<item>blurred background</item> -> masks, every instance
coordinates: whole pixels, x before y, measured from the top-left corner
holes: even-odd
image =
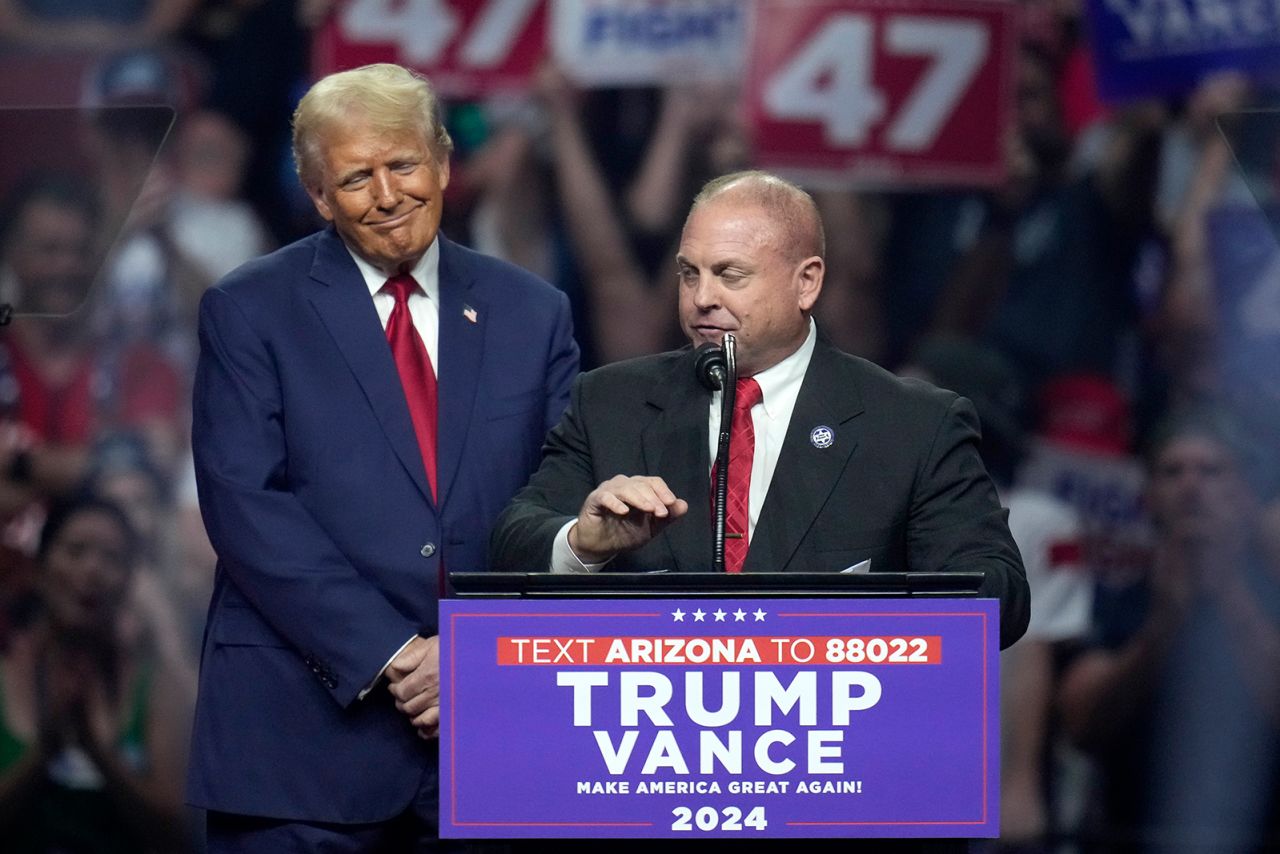
[[[674,253],[689,200],[706,178],[752,166],[790,176],[815,193],[828,231],[828,280],[816,314],[820,331],[846,350],[970,396],[984,421],[983,453],[1000,489],[1033,586],[1031,631],[1004,655],[1002,839],[982,849],[1037,852],[1280,850],[1280,256],[1276,218],[1280,172],[1280,6],[1244,0],[0,0],[0,299],[15,315],[0,331],[0,841],[4,851],[195,851],[200,820],[181,805],[184,757],[203,620],[215,562],[199,517],[189,451],[189,395],[196,355],[194,312],[202,291],[238,265],[320,227],[292,169],[289,119],[297,99],[320,74],[381,60],[423,70],[440,91],[456,146],[443,226],[451,238],[534,271],[569,294],[586,368],[678,345]]]

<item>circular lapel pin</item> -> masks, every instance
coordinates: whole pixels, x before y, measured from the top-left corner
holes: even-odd
[[[830,427],[823,425],[813,428],[810,434],[810,442],[815,448],[824,449],[831,447],[834,443],[835,435],[834,431]]]

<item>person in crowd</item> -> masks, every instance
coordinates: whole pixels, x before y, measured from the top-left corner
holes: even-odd
[[[550,164],[543,151],[546,126],[545,116],[532,96],[494,96],[480,101],[456,103],[450,111],[447,122],[454,131],[465,160],[454,172],[448,209],[465,227],[471,247],[522,267],[550,281],[557,281],[574,303],[572,283],[562,273],[567,264],[559,226]]]
[[[177,250],[197,266],[210,282],[215,281],[238,266],[267,251],[271,242],[265,227],[250,205],[239,197],[249,151],[249,139],[228,118],[213,111],[201,110],[183,117],[177,129],[176,188],[168,212],[168,232]]]
[[[84,477],[91,443],[97,432],[117,425],[147,430],[157,424],[165,434],[176,431],[182,382],[175,368],[163,355],[143,342],[109,353],[94,338],[78,310],[88,295],[93,276],[94,243],[99,222],[97,202],[81,181],[70,175],[34,174],[19,184],[12,192],[0,240],[6,277],[10,281],[19,315],[0,335],[0,421],[9,437],[0,443],[0,517],[16,514],[35,500],[69,493]]]
[[[1265,99],[1238,71],[1209,75],[1190,96],[1182,123],[1169,132],[1166,182],[1171,232],[1164,280],[1151,319],[1153,345],[1173,405],[1219,398],[1231,408],[1251,442],[1263,447],[1280,441],[1280,388],[1273,369],[1280,347],[1273,307],[1280,301],[1280,248],[1277,244],[1280,148],[1273,129],[1266,126],[1263,112],[1241,112]],[[1258,461],[1264,547],[1274,560],[1280,561],[1280,458],[1273,456]]]
[[[1023,566],[977,449],[978,427],[971,404],[951,393],[893,376],[820,340],[810,316],[824,283],[823,225],[810,195],[767,172],[745,172],[714,179],[697,195],[685,224],[677,258],[680,325],[693,346],[718,343],[731,331],[738,341],[739,384],[731,430],[739,439],[726,537],[725,564],[728,571],[837,571],[863,563],[872,571],[971,569],[984,572],[981,594],[1002,600],[1001,645],[1010,646],[1026,629],[1028,592]],[[495,569],[549,568],[553,571],[646,570],[706,571],[712,564],[709,477],[712,442],[719,430],[718,407],[696,377],[693,350],[688,348],[599,368],[577,380],[569,410],[549,437],[540,469],[502,515],[493,534],[492,553]]]
[[[610,142],[612,159],[605,160],[594,141],[585,106],[586,93],[578,91],[559,68],[549,64],[539,70],[538,92],[549,121],[554,176],[568,241],[582,279],[583,294],[598,362],[605,363],[662,349],[679,341],[670,289],[654,282],[665,279],[665,266],[658,270],[655,259],[666,256],[677,239],[679,200],[697,180],[707,157],[723,157],[716,173],[742,167],[744,152],[740,146],[716,145],[712,140],[731,137],[737,125],[730,118],[725,93],[698,92],[688,87],[672,87],[661,95],[652,134],[636,152],[636,164],[620,177],[614,174],[628,165],[618,153],[619,143]],[[618,111],[636,113],[643,108],[633,98],[619,99]],[[618,120],[619,125],[633,125],[624,113]],[[626,186],[615,192],[612,184],[621,181]]]
[[[41,854],[52,851],[103,852],[168,852],[185,850],[188,842],[181,796],[192,698],[188,683],[167,664],[152,638],[125,630],[123,622],[137,554],[137,537],[124,513],[113,503],[94,497],[78,497],[54,506],[43,528],[37,555],[36,599],[12,635],[0,664],[0,830],[6,852]]]
[[[108,55],[85,72],[83,104],[90,119],[86,133],[104,210],[105,239],[113,242],[91,304],[93,331],[105,353],[118,353],[140,344],[160,350],[188,376],[195,362],[194,320],[199,298],[212,281],[195,261],[181,250],[174,234],[174,198],[178,185],[173,146],[168,143],[176,115],[181,116],[194,98],[180,62],[163,49],[141,49]],[[180,437],[156,432],[152,452],[167,466],[177,458],[184,443]]]
[[[329,75],[312,86],[294,113],[294,144],[299,177],[328,228],[236,270],[202,298],[200,313],[201,355],[195,383],[193,449],[203,517],[219,559],[202,660],[188,793],[194,804],[207,809],[210,851],[340,850],[431,850],[437,845],[438,601],[447,588],[446,571],[485,571],[490,525],[537,465],[540,444],[565,407],[579,361],[565,296],[527,272],[455,245],[439,231],[451,146],[428,81],[399,66],[380,64]]]
[[[333,11],[334,0],[278,2],[274,0],[209,0],[201,4],[184,36],[184,45],[198,52],[206,85],[200,107],[226,117],[250,139],[242,197],[262,219],[276,246],[291,242],[315,230],[314,213],[289,168],[290,132],[289,118],[294,107],[313,79],[312,45],[316,32]],[[307,8],[315,8],[315,16],[306,15]]]
[[[1008,146],[1006,180],[968,227],[964,250],[956,256],[948,277],[930,300],[932,332],[972,335],[992,344],[1025,369],[1033,388],[1063,372],[1093,371],[1109,376],[1119,368],[1126,342],[1132,345],[1137,316],[1132,275],[1138,246],[1150,229],[1158,134],[1144,113],[1125,118],[1100,161],[1082,175],[1071,169],[1072,141],[1067,132],[1057,91],[1057,66],[1041,51],[1025,45],[1019,54],[1015,131]]]
[[[1081,519],[1076,509],[1044,486],[1019,484],[1018,473],[1029,447],[1030,406],[1025,384],[1016,367],[993,348],[970,339],[943,336],[926,339],[901,373],[933,382],[974,402],[982,427],[980,451],[1009,515],[1009,527],[1024,563],[1031,594],[1031,619],[1024,637],[1001,655],[1002,752],[1000,850],[1023,852],[1047,851],[1052,839],[1063,832],[1057,804],[1073,795],[1071,776],[1062,772],[1057,760],[1060,738],[1057,703],[1062,657],[1086,637],[1092,620],[1093,579],[1083,564]]]
[[[1017,483],[1022,487],[1048,492],[1076,508],[1083,531],[1082,558],[1088,573],[1099,585],[1126,586],[1145,573],[1149,560],[1151,533],[1143,496],[1147,473],[1136,446],[1138,429],[1132,403],[1112,379],[1090,374],[1063,374],[1042,385],[1036,400],[1036,422],[1027,453],[1019,469]]]
[[[1171,850],[1254,851],[1275,843],[1280,725],[1280,569],[1259,546],[1259,501],[1249,479],[1258,452],[1243,441],[1238,425],[1221,409],[1202,405],[1174,412],[1156,429],[1149,447],[1147,500],[1156,538],[1148,575],[1127,591],[1100,590],[1093,643],[1067,666],[1060,699],[1064,725],[1075,740],[1093,754],[1099,769],[1099,785],[1088,827],[1092,844],[1104,851]]]
[[[85,487],[93,494],[114,502],[126,513],[138,538],[135,573],[125,618],[128,629],[153,636],[160,653],[168,657],[174,670],[187,676],[193,693],[195,684],[195,657],[200,644],[189,644],[178,593],[179,556],[170,481],[151,460],[143,436],[128,432],[110,432],[101,437],[93,444]]]
[[[6,510],[12,514],[42,495],[68,490],[82,477],[96,409],[91,380],[94,372],[91,343],[84,326],[67,317],[85,298],[88,288],[97,209],[94,199],[72,178],[36,176],[21,184],[11,193],[2,237],[4,274],[12,300],[21,313],[48,317],[20,317],[0,336],[0,372],[8,381],[0,383],[5,392],[0,416],[7,422],[9,436],[0,476],[0,491]]]
[[[735,87],[725,84],[673,84],[655,93],[656,106],[649,110],[633,95],[615,98],[616,125],[625,128],[648,125],[643,116],[652,111],[652,132],[632,147],[618,142],[619,131],[601,133],[598,108],[605,94],[578,91],[560,69],[549,63],[538,73],[537,90],[548,119],[554,179],[571,254],[576,262],[597,362],[606,363],[678,345],[680,338],[665,262],[678,244],[682,210],[679,203],[707,178],[747,167],[751,156]],[[875,356],[882,350],[881,314],[871,231],[860,195],[850,192],[827,190],[814,194],[822,216],[843,239],[831,247],[827,262],[827,296],[817,310],[827,334],[837,345],[860,355]],[[630,159],[619,152],[636,149]]]

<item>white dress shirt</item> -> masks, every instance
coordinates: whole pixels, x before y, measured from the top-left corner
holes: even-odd
[[[749,518],[748,543],[752,537],[780,455],[797,398],[816,344],[816,323],[810,318],[808,336],[797,350],[777,364],[753,376],[761,388],[762,400],[751,409],[755,440],[749,498]],[[566,523],[557,534],[553,544],[550,571],[554,573],[595,572],[608,562],[584,563],[574,553],[568,544],[568,532],[576,522],[576,518]],[[720,424],[721,392],[715,391],[709,405],[708,425],[709,458],[714,465],[717,450]],[[698,508],[691,508],[689,512],[700,512]]]
[[[439,283],[439,239],[437,235],[419,261],[409,272],[418,284],[418,288],[409,294],[408,306],[413,324],[424,344],[429,355],[433,370],[438,375]],[[395,297],[382,290],[389,277],[347,247],[370,292],[382,326],[385,331],[395,304]]]

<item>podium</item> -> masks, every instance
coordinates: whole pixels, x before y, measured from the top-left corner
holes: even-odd
[[[441,836],[448,838],[612,838],[737,839],[901,837],[996,837],[999,829],[998,601],[975,598],[981,572],[839,574],[455,574],[451,580],[459,597],[441,602]]]

